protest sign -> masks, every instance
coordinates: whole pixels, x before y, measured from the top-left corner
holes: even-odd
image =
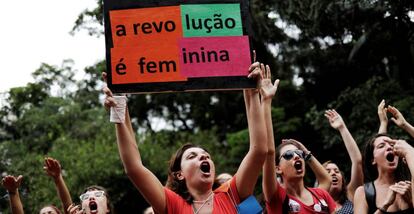
[[[251,52],[249,36],[250,28],[248,0],[216,1],[193,1],[189,2],[181,1],[159,1],[104,0],[106,58],[109,88],[114,92],[140,93],[178,91],[209,90],[224,90],[255,87],[254,81],[246,78],[251,60]]]

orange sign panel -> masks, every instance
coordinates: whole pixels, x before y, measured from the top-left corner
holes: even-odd
[[[185,81],[188,79],[181,75],[179,61],[178,44],[164,43],[160,43],[154,40],[153,42],[147,43],[137,47],[120,47],[111,49],[112,73],[112,80],[113,84],[141,83],[158,82]]]
[[[175,43],[178,38],[182,37],[182,26],[181,21],[180,6],[169,6],[167,7],[146,8],[140,9],[133,9],[109,11],[111,26],[112,38],[114,47],[139,46],[152,41],[172,42]]]

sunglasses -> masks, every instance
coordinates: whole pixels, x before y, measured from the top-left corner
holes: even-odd
[[[104,191],[94,191],[92,192],[87,192],[81,195],[80,196],[80,200],[83,201],[89,199],[90,196],[94,195],[96,197],[102,197],[104,195]]]
[[[300,158],[304,159],[304,151],[300,150],[288,150],[282,154],[279,158],[279,162],[280,161],[282,157],[283,158],[286,160],[291,160],[294,156],[295,152]]]

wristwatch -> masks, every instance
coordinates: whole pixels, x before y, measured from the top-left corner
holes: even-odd
[[[304,159],[305,161],[309,161],[312,157],[312,153],[310,151],[305,155]]]

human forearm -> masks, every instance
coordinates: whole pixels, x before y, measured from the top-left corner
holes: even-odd
[[[332,183],[331,177],[321,163],[316,159],[314,155],[312,155],[308,161],[308,164],[310,168],[311,168],[315,175],[315,176],[319,183],[319,185],[318,187],[323,189],[327,191],[329,191],[330,185],[331,187],[331,181]]]
[[[362,161],[362,156],[360,151],[353,137],[349,131],[346,126],[344,126],[337,131],[339,131],[345,146],[352,162],[358,162]]]
[[[245,91],[246,99],[250,100],[250,104],[246,104],[248,123],[249,137],[250,144],[249,145],[249,150],[245,157],[241,163],[235,175],[236,179],[236,184],[238,189],[239,197],[243,199],[252,194],[259,175],[266,157],[267,152],[267,148],[266,139],[267,139],[263,114],[260,104],[259,96],[257,92],[251,91]]]
[[[23,206],[21,202],[18,190],[17,188],[15,191],[8,191],[8,192],[10,199],[9,199],[11,211],[12,214],[24,214],[23,207]]]
[[[135,140],[135,136],[131,134],[130,126],[125,123],[117,124],[116,125],[117,142],[118,146],[119,154],[124,167],[125,172],[131,181],[137,188],[141,193],[146,200],[157,212],[164,213],[166,208],[165,201],[164,187],[153,173],[142,164],[141,158],[136,141]]]
[[[387,132],[388,123],[386,122],[381,121],[380,124],[378,132],[378,134],[386,134]]]
[[[253,90],[247,95],[250,102],[249,106],[246,105],[246,109],[248,106],[248,111],[246,112],[247,116],[249,133],[250,141],[250,147],[249,152],[258,153],[258,155],[262,155],[267,152],[267,146],[266,142],[267,138],[266,131],[266,127],[263,110],[260,101],[259,93]],[[263,159],[262,163],[263,165],[264,158],[260,156],[260,159]]]
[[[271,114],[271,100],[269,101],[265,100],[263,103],[263,107],[265,119],[266,126],[267,142],[268,151],[267,156],[265,162],[263,166],[263,178],[262,183],[263,187],[263,191],[266,201],[269,201],[272,196],[276,190],[277,185],[276,184],[275,159],[275,148],[273,126]]]
[[[70,194],[70,193],[61,174],[55,179],[54,178],[55,185],[60,199],[65,213],[68,213],[67,208],[72,204],[72,200]]]
[[[352,163],[351,172],[351,178],[347,187],[348,187],[348,192],[351,194],[348,194],[351,200],[352,201],[354,193],[357,187],[363,184],[364,177],[363,173],[362,162],[362,156],[357,144],[349,131],[345,125],[337,131],[341,132],[340,133]]]
[[[134,137],[132,136],[128,127],[126,124],[116,124],[116,130],[118,146],[119,153],[125,170],[128,175],[133,171],[137,170],[142,164],[140,154],[137,148],[136,142]]]
[[[414,128],[410,123],[406,122],[400,127],[403,129],[412,137],[414,138]]]

